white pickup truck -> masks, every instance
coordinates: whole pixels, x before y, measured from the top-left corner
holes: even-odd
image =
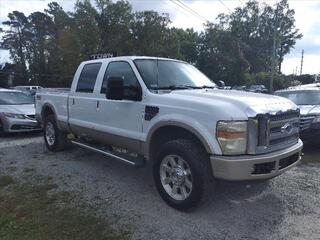
[[[279,175],[298,163],[303,145],[299,137],[299,108],[289,100],[281,97],[238,91],[218,89],[214,83],[192,65],[181,61],[163,58],[143,57],[117,57],[82,62],[76,71],[70,91],[44,89],[36,94],[36,117],[44,126],[44,138],[47,148],[52,151],[63,150],[67,141],[84,148],[101,153],[134,166],[140,166],[147,162],[152,163],[155,184],[162,198],[171,206],[181,210],[187,210],[196,206],[202,198],[207,187],[214,178],[228,180],[249,180],[268,179]]]

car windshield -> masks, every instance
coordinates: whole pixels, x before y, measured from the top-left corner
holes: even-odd
[[[29,96],[23,93],[19,92],[11,92],[7,91],[9,92],[0,92],[0,105],[19,105],[28,104],[32,104],[34,103],[34,99],[33,96]]]
[[[277,95],[288,98],[296,104],[299,105],[320,105],[320,91],[314,90],[316,91],[304,91],[280,92],[275,94]]]
[[[134,62],[139,72],[145,83],[149,89],[172,89],[205,88],[212,88],[216,87],[215,83],[214,83],[207,77],[196,68],[189,64],[182,62],[170,60],[150,59],[138,59],[134,61]]]

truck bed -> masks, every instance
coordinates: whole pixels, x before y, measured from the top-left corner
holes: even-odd
[[[44,104],[54,106],[56,116],[58,121],[64,122],[67,123],[68,121],[68,101],[70,90],[69,88],[45,88],[38,91],[37,90],[36,97],[36,114],[37,116],[41,116],[43,110]]]

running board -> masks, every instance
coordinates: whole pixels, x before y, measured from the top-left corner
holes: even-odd
[[[138,167],[140,167],[144,165],[144,161],[145,162],[143,157],[137,157],[137,158],[123,154],[114,153],[106,150],[103,150],[93,146],[91,146],[85,143],[73,140],[72,139],[71,143],[85,149],[95,152],[99,153],[108,157],[110,157],[120,161],[131,166]]]

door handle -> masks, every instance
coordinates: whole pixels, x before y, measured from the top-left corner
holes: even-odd
[[[75,103],[75,99],[73,97],[72,101],[72,105],[76,104]]]
[[[97,101],[96,104],[96,108],[99,109],[100,103],[100,101]]]

